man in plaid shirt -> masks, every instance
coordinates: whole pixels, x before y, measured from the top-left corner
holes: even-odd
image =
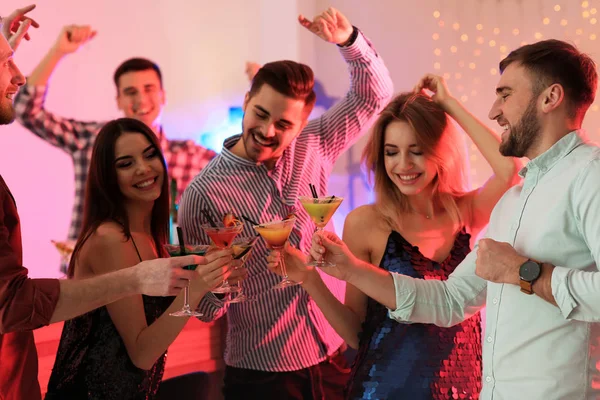
[[[97,133],[105,122],[85,122],[58,116],[46,110],[44,105],[48,81],[58,62],[66,55],[72,53],[95,36],[96,32],[88,26],[71,26],[64,27],[54,45],[33,71],[27,82],[20,90],[15,100],[15,107],[18,121],[39,137],[70,154],[74,164],[75,186],[75,197],[71,223],[68,235],[69,239],[76,240],[80,232],[86,179],[94,142]],[[197,174],[217,153],[198,145],[191,141],[181,141],[169,140],[165,137],[161,124],[161,116],[165,101],[161,71],[155,63],[143,58],[133,58],[122,63],[115,72],[114,79],[117,90],[117,105],[126,117],[134,118],[143,122],[153,129],[158,138],[168,166],[169,176],[177,181],[178,194],[182,193],[188,184]]]

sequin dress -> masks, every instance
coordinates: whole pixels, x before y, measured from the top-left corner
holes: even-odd
[[[113,400],[139,400],[154,399],[163,376],[166,358],[166,352],[160,357],[150,370],[139,369],[133,364],[127,352],[126,347],[111,318],[106,307],[102,307],[88,313],[65,322],[62,333],[56,359],[48,385],[46,400],[78,400],[82,399]],[[148,326],[164,313],[173,301],[174,297],[159,297],[143,296],[144,310]]]
[[[480,313],[460,324],[449,328],[444,328],[429,324],[402,324],[388,318],[387,308],[369,298],[365,320],[360,335],[359,348],[346,392],[346,399],[394,399],[421,400],[478,399],[481,387],[482,367]],[[470,251],[470,235],[463,230],[457,236],[450,255],[440,264],[423,256],[417,247],[412,246],[397,232],[393,231],[389,236],[384,255],[380,264],[381,268],[416,278],[445,280]]]

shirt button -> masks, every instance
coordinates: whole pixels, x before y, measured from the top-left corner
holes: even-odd
[[[488,343],[491,343],[492,341],[492,337],[490,336],[488,336],[486,340],[487,340]]]
[[[488,383],[492,381],[492,378],[489,376],[486,377],[486,382],[488,382]]]
[[[493,304],[497,304],[498,303],[498,299],[496,298],[493,299]]]

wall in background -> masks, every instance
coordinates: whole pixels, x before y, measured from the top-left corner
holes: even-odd
[[[114,69],[121,61],[132,56],[143,56],[156,60],[163,70],[168,104],[163,118],[168,137],[200,139],[203,133],[235,129],[227,124],[230,107],[240,106],[248,85],[244,72],[245,60],[255,60],[261,63],[287,58],[306,63],[312,66],[326,96],[336,98],[343,96],[348,87],[346,67],[335,46],[322,42],[299,26],[296,19],[299,12],[311,17],[331,5],[340,9],[368,36],[389,67],[397,92],[411,89],[419,77],[427,71],[445,75],[451,91],[482,120],[486,120],[498,78],[497,63],[507,52],[523,43],[551,37],[572,41],[597,60],[600,31],[597,21],[600,0],[579,1],[563,0],[423,0],[416,3],[408,0],[383,0],[368,2],[357,0],[231,0],[227,2],[185,2],[181,0],[124,1],[110,0],[95,2],[92,13],[88,3],[75,0],[55,0],[39,4],[33,15],[43,26],[32,34],[33,40],[22,44],[15,59],[23,72],[29,73],[53,43],[61,27],[67,23],[90,24],[98,30],[98,36],[76,53],[65,58],[52,77],[47,107],[54,112],[83,119],[107,119],[119,116],[112,77]],[[66,238],[72,203],[73,169],[69,156],[41,141],[17,124],[0,129],[0,171],[14,192],[22,219],[25,263],[34,277],[58,276],[59,257],[49,240]],[[341,233],[344,218],[351,208],[369,202],[371,197],[360,169],[359,158],[365,142],[364,138],[338,161],[330,183],[330,193],[346,198],[333,220],[337,231]],[[472,184],[479,185],[490,176],[490,168],[467,138]],[[594,140],[600,138],[599,107],[595,104],[588,114],[585,126]],[[2,3],[1,15],[23,5],[21,1],[9,0]],[[315,110],[315,116],[324,111],[322,107]]]

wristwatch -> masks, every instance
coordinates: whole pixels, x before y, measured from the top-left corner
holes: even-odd
[[[519,272],[520,278],[520,284],[521,292],[529,295],[533,295],[533,283],[538,279],[541,274],[542,269],[542,265],[541,263],[531,259],[530,259],[524,263],[520,266]]]

